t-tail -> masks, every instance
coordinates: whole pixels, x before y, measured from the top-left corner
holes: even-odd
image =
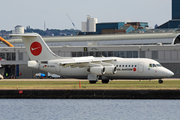
[[[43,39],[39,34],[35,33],[31,33],[27,34],[12,34],[9,36],[22,37],[22,39],[28,54],[31,60],[49,60],[58,59],[59,57],[59,56],[53,53],[47,45]]]

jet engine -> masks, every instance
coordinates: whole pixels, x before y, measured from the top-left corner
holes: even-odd
[[[115,74],[117,72],[117,68],[114,66],[105,66],[106,71],[105,74]]]
[[[35,61],[28,61],[28,67],[29,67],[37,69],[39,68],[39,64]]]
[[[92,68],[88,69],[88,72],[92,72],[90,73],[97,75],[101,75],[105,74],[105,68],[103,67],[90,67]]]

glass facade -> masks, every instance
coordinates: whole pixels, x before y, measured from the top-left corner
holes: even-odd
[[[118,29],[123,26],[124,26],[125,22],[121,22],[117,23],[97,23],[96,26],[96,31],[99,35],[100,34],[102,33],[102,29]]]
[[[16,59],[16,54],[11,52],[9,53],[0,53],[0,58],[5,59],[9,61],[15,61]]]
[[[179,4],[180,6],[180,0],[172,0],[172,19],[180,19],[180,9]]]

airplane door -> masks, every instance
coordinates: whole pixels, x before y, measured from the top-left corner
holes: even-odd
[[[139,63],[138,68],[139,68],[139,72],[142,73],[144,70],[144,64],[143,63]]]
[[[154,76],[157,76],[157,67],[154,66],[154,64],[153,64],[154,68],[153,66],[154,71]]]

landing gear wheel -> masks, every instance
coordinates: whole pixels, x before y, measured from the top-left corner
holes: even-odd
[[[89,81],[90,84],[96,84],[97,81]]]
[[[163,80],[159,79],[158,83],[159,81],[159,84],[161,84],[163,83]]]
[[[102,80],[102,83],[105,84],[109,83],[109,80]]]

